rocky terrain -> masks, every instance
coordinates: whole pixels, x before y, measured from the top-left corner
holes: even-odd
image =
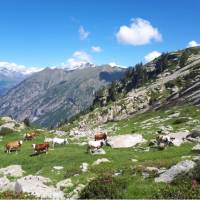
[[[58,127],[51,130],[29,127],[8,117],[0,118],[0,143],[1,149],[0,154],[1,158],[0,169],[0,198],[6,199],[10,197],[14,198],[19,197],[29,199],[33,197],[39,198],[82,199],[177,199],[200,199],[200,180],[199,176],[200,162],[200,125],[199,90],[200,53],[198,48],[168,53],[168,65],[161,70],[157,67],[161,57],[145,65],[149,79],[136,84],[133,77],[125,75],[126,81],[123,79],[104,88],[101,92],[97,92],[93,105],[90,109]],[[58,144],[53,147],[51,143],[47,154],[43,153],[37,155],[33,154],[32,143],[43,143],[46,138],[67,138],[68,144]],[[37,136],[32,140],[23,142],[21,149],[18,153],[13,152],[9,154],[4,152],[4,147],[7,142],[23,138],[25,133],[33,131],[37,132]],[[94,140],[95,134],[99,132],[106,133],[107,139],[104,146],[88,152],[88,143]],[[182,65],[180,61],[185,51],[190,52]]]
[[[100,66],[98,67],[90,67],[68,71],[64,69],[50,69],[48,68],[40,72],[34,74],[20,83],[18,86],[9,91],[9,93],[0,99],[0,115],[6,116],[10,115],[16,119],[23,120],[28,117],[33,122],[38,125],[44,126],[46,127],[55,126],[63,120],[68,119],[91,105],[93,101],[95,93],[97,90],[113,81],[121,78],[124,73],[122,69],[108,66]]]

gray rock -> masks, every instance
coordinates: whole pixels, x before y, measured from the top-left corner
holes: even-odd
[[[87,163],[82,163],[80,167],[82,172],[87,172],[88,170],[89,164]]]
[[[191,149],[194,151],[200,151],[200,144],[198,144],[196,145]]]
[[[40,176],[36,176],[28,175],[30,176],[23,177],[17,180],[15,184],[15,192],[23,192],[28,193],[39,198],[46,199],[64,199],[64,193],[55,187],[46,185],[46,184],[50,182],[50,179]]]
[[[56,186],[57,189],[62,190],[66,188],[73,187],[73,184],[70,178],[63,180],[57,183]]]
[[[111,162],[106,158],[102,158],[97,160],[91,165],[98,165],[102,163],[109,162]]]
[[[6,176],[19,177],[21,177],[23,175],[24,171],[22,169],[21,165],[10,165],[10,166],[3,168],[0,169],[0,174],[2,174]]]
[[[8,177],[0,177],[0,191],[6,191],[8,188],[8,184],[10,183],[9,179],[6,178]]]
[[[114,136],[109,138],[108,143],[112,148],[126,148],[135,146],[137,144],[145,142],[145,141],[142,135],[138,134],[125,134],[127,135],[122,135]]]
[[[164,182],[169,183],[173,181],[177,175],[182,173],[187,172],[191,169],[194,168],[195,164],[196,163],[190,160],[184,160],[186,161],[182,161],[177,164],[173,166],[169,169],[160,175],[159,177],[155,178],[155,182]]]

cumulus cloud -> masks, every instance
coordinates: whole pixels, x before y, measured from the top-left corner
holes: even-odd
[[[87,39],[90,34],[90,32],[87,32],[84,28],[83,26],[80,26],[79,30],[80,40],[83,40]]]
[[[144,57],[145,61],[145,62],[149,62],[153,60],[161,55],[161,53],[157,51],[153,51],[151,52]]]
[[[200,43],[197,42],[193,40],[189,42],[187,46],[187,47],[191,47],[200,46]]]
[[[102,48],[99,46],[92,46],[91,48],[93,52],[99,53],[102,52]]]
[[[144,45],[150,43],[152,40],[157,41],[162,41],[162,36],[158,29],[152,26],[150,22],[141,18],[136,18],[131,20],[131,24],[129,26],[125,25],[121,26],[116,34],[116,37],[119,43],[124,44],[137,46],[138,45]]]
[[[76,51],[72,54],[72,58],[71,56],[67,61],[67,63],[63,63],[62,66],[63,67],[68,69],[71,70],[78,68],[79,68],[84,65],[88,63],[92,63],[92,59],[90,55],[84,51],[82,50],[78,51]]]
[[[33,67],[25,67],[27,66],[17,64],[13,62],[0,61],[0,69],[6,69],[13,72],[17,72],[23,74],[28,74],[26,75],[33,73],[43,70],[43,68]]]

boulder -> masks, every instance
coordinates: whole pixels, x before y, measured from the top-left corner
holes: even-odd
[[[159,176],[160,177],[155,178],[155,182],[164,182],[169,183],[173,181],[177,175],[178,175],[182,173],[187,172],[191,169],[194,168],[195,164],[196,163],[190,160],[184,160],[186,161],[182,161],[177,164],[173,166],[169,169],[167,170]]]
[[[198,144],[196,145],[191,149],[194,151],[200,151],[200,144]]]
[[[55,187],[46,185],[46,184],[50,182],[50,179],[40,176],[36,176],[28,175],[30,176],[23,177],[17,180],[15,184],[15,192],[19,192],[28,193],[36,197],[43,199],[64,199],[64,193]]]
[[[0,177],[0,191],[6,191],[9,183],[10,183],[9,179],[6,178],[8,177]]]
[[[80,167],[82,172],[87,172],[88,170],[89,164],[87,163],[82,163]]]
[[[10,166],[3,168],[0,169],[0,174],[2,174],[6,176],[19,177],[21,177],[23,175],[24,171],[22,169],[21,165],[10,165]]]
[[[73,187],[73,184],[70,178],[63,180],[57,183],[56,186],[57,189],[62,190],[66,188]]]
[[[91,165],[98,165],[102,163],[109,162],[111,162],[106,158],[102,158],[97,160]]]
[[[200,138],[200,130],[199,129],[195,129],[197,130],[193,130],[189,135],[188,133],[187,138],[189,137],[194,138]]]
[[[0,130],[4,128],[11,129],[9,130],[14,130],[16,124],[13,122],[10,122],[6,123],[0,126]]]
[[[142,135],[138,134],[125,134],[127,135],[122,135],[114,136],[109,138],[108,143],[112,148],[126,148],[135,146],[137,144],[145,142],[145,141]]]
[[[53,169],[57,170],[61,170],[65,167],[61,166],[54,166]]]
[[[186,131],[175,132],[177,133],[171,133],[168,135],[170,138],[174,138],[174,140],[172,140],[173,145],[178,146],[179,146],[186,141],[185,140],[185,139],[189,132],[190,131],[184,130]]]

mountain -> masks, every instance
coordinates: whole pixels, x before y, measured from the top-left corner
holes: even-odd
[[[31,74],[40,70],[42,69],[38,68],[26,68],[26,67],[22,65],[18,65],[14,63],[4,62],[0,62],[0,96],[5,95],[8,91],[10,89],[17,85],[19,83],[27,77],[31,75]]]
[[[82,67],[82,69],[70,70],[56,68],[54,69],[47,68],[42,71],[35,73],[23,81],[18,85],[12,89],[4,96],[0,100],[0,115],[10,115],[19,120],[23,120],[27,117],[36,124],[47,127],[57,125],[61,121],[69,118],[78,113],[92,104],[96,91],[115,80],[119,79],[124,75],[124,70],[116,67],[112,67],[108,65],[94,67]]]
[[[168,107],[172,107],[178,105],[189,105],[200,106],[200,47],[194,47],[169,53],[164,53],[159,57],[144,65],[141,62],[134,67],[128,69],[122,79],[114,82],[112,84],[97,91],[93,104],[90,109],[82,115],[77,115],[69,122],[62,125],[61,129],[66,130],[70,127],[76,126],[79,127],[89,126],[96,127],[111,121],[118,121],[129,118],[129,117],[152,110],[156,110]]]

